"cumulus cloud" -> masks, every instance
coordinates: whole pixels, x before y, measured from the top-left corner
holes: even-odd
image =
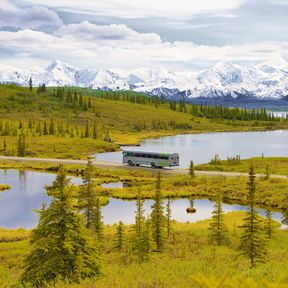
[[[129,18],[154,17],[169,17],[176,18],[189,17],[195,15],[220,12],[233,10],[238,8],[246,1],[244,0],[197,0],[156,0],[158,1],[150,0],[141,1],[129,0],[123,0],[119,1],[111,0],[86,0],[84,6],[82,0],[64,0],[60,1],[42,0],[25,0],[26,5],[31,4],[43,5],[61,10],[70,11],[76,13],[80,12],[98,15],[108,15],[112,17]]]
[[[6,8],[6,6],[1,6],[5,8],[5,10],[0,8],[0,27],[12,27],[17,29],[20,28],[24,29],[27,28],[33,28],[31,29],[38,28],[44,26],[60,26],[62,23],[62,21],[56,13],[52,11],[45,7],[31,7],[26,9],[16,10],[15,9],[11,10]]]
[[[44,32],[27,29],[15,32],[0,31],[0,47],[19,53],[27,53],[35,55],[39,58],[41,56],[49,61],[57,59],[70,63],[76,66],[94,68],[120,68],[124,69],[136,68],[140,66],[151,66],[160,64],[169,69],[180,70],[188,70],[192,67],[199,67],[199,62],[203,67],[203,63],[211,63],[219,61],[244,62],[253,62],[255,63],[269,59],[277,59],[283,55],[287,55],[288,47],[288,42],[284,42],[270,41],[238,45],[213,46],[203,45],[197,45],[192,42],[186,42],[180,41],[170,42],[162,40],[159,35],[152,33],[140,33],[124,25],[97,25],[87,22],[83,22],[78,24],[71,24],[60,27],[53,35]]]

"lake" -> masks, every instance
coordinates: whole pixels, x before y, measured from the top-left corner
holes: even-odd
[[[55,177],[55,174],[39,172],[16,170],[6,170],[0,169],[0,183],[11,184],[11,190],[5,191],[0,193],[0,227],[11,228],[23,227],[28,229],[36,226],[38,222],[38,214],[33,210],[41,208],[42,203],[49,204],[51,198],[46,195],[43,186],[51,184]],[[198,199],[194,200],[194,206],[196,209],[196,214],[187,214],[186,210],[190,205],[189,199],[176,199],[171,202],[172,218],[180,222],[194,222],[210,218],[214,203],[207,199]],[[105,224],[113,224],[122,221],[126,224],[130,224],[134,223],[136,201],[129,201],[110,198],[108,205],[102,208],[103,220]],[[223,208],[225,212],[234,211],[245,210],[245,206],[234,204],[223,204]],[[150,213],[153,200],[145,200],[144,205],[146,213]],[[272,218],[280,222],[281,217],[281,213],[275,211]],[[82,184],[81,178],[71,177],[74,184]],[[114,183],[114,187],[120,187],[124,184],[120,182]],[[260,209],[262,215],[265,215],[265,211]],[[167,199],[163,202],[166,206]],[[111,188],[112,186],[107,185]]]
[[[180,168],[188,168],[190,160],[193,160],[195,164],[207,163],[213,158],[215,154],[219,155],[221,159],[225,159],[229,156],[235,156],[240,153],[241,158],[259,157],[263,155],[266,156],[288,156],[288,151],[287,147],[288,139],[288,130],[280,130],[278,131],[256,132],[238,132],[191,134],[162,137],[155,139],[148,139],[142,142],[140,147],[135,146],[127,147],[121,147],[125,150],[134,150],[147,151],[164,152],[179,153],[180,157]],[[102,153],[94,155],[98,161],[113,162],[122,163],[122,152],[110,152],[108,153]]]

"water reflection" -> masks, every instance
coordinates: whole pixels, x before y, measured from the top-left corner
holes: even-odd
[[[38,215],[32,210],[40,209],[43,203],[49,204],[50,198],[47,196],[43,187],[46,185],[50,185],[55,178],[55,174],[28,171],[8,170],[0,170],[0,183],[10,184],[12,190],[0,192],[0,227],[13,228],[21,227],[28,228],[32,228],[36,226],[38,221]],[[180,222],[194,222],[210,218],[214,205],[213,201],[206,199],[197,199],[176,199],[171,201],[172,218]],[[126,224],[130,224],[134,223],[136,205],[136,201],[128,201],[110,198],[107,206],[103,207],[103,219],[105,224],[113,224],[122,221]],[[234,211],[240,211],[245,210],[245,206],[234,204],[223,204],[223,209],[225,212]],[[151,212],[151,206],[154,200],[145,200],[144,207],[147,214]],[[196,209],[196,213],[190,215],[186,211],[187,207],[192,205]],[[273,219],[281,222],[281,212],[273,212]],[[71,177],[75,184],[82,184],[82,178]],[[121,181],[112,185],[124,185]],[[265,216],[265,210],[261,209],[261,215]],[[163,205],[167,205],[167,200],[165,200]],[[110,189],[112,184],[109,183]]]
[[[0,183],[10,184],[11,189],[0,194],[0,227],[15,228],[19,227],[32,228],[36,226],[38,222],[38,216],[34,211],[34,209],[40,209],[43,203],[49,204],[50,198],[47,196],[43,187],[46,185],[50,185],[55,178],[55,174],[28,171],[18,170],[0,170]],[[82,180],[73,176],[73,182],[80,184]]]
[[[280,130],[278,131],[256,132],[243,132],[236,133],[232,132],[228,133],[215,133],[193,134],[162,137],[158,139],[149,139],[144,141],[140,147],[122,147],[127,150],[138,150],[162,152],[176,152],[180,154],[180,165],[183,169],[189,167],[190,160],[193,160],[195,164],[206,163],[210,161],[215,154],[219,154],[221,159],[225,159],[229,156],[235,156],[240,153],[241,158],[259,157],[263,154],[265,156],[288,156],[287,144],[288,140],[288,131],[284,130]],[[95,154],[96,160],[101,161],[122,163],[122,152],[110,152],[108,153]]]
[[[127,183],[121,182],[120,181],[118,182],[105,183],[101,184],[102,189],[103,188],[124,188],[128,186]]]

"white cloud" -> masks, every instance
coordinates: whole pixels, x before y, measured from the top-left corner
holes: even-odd
[[[4,0],[0,0],[0,2],[2,9],[5,8],[5,10],[14,11],[20,10],[16,7],[16,6],[11,3],[11,1]]]
[[[158,43],[162,41],[158,34],[152,33],[139,33],[133,30],[125,25],[118,25],[114,24],[108,25],[95,25],[85,21],[78,24],[74,24],[64,25],[55,33],[64,37],[70,37],[78,40],[80,39],[83,41],[114,41],[118,42],[120,41],[124,42],[126,41],[154,43]]]
[[[54,12],[45,7],[33,7],[25,9],[19,10],[9,10],[6,6],[2,6],[5,10],[0,8],[0,27],[4,27],[23,28],[21,29],[30,28],[38,28],[44,26],[61,26],[62,22],[58,15]]]
[[[48,7],[52,7],[56,9],[69,11],[77,13],[81,12],[98,15],[102,15],[114,17],[130,18],[147,17],[164,17],[177,18],[190,17],[195,15],[220,12],[233,10],[239,8],[246,0],[176,0],[147,0],[143,1],[127,0],[84,0],[64,0],[60,1],[42,0],[27,0],[21,2],[32,5],[30,4],[44,5]]]
[[[152,33],[139,33],[124,25],[95,25],[87,22],[83,22],[79,24],[72,24],[63,26],[53,35],[38,31],[28,29],[15,32],[0,31],[0,49],[3,48],[20,53],[29,53],[30,60],[33,54],[39,63],[39,58],[47,59],[47,62],[57,59],[64,61],[76,66],[90,68],[120,68],[124,69],[136,68],[140,66],[151,66],[160,64],[169,69],[176,70],[188,70],[201,64],[198,63],[211,63],[219,61],[244,62],[257,62],[264,61],[268,59],[278,59],[288,52],[288,42],[263,42],[238,45],[215,46],[201,45],[197,45],[191,42],[169,42],[161,40],[159,35]]]

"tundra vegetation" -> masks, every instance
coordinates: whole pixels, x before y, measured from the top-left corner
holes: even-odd
[[[93,167],[90,160],[86,166],[69,164],[58,166],[54,164],[1,160],[0,168],[14,168],[56,172],[55,181],[45,189],[52,199],[49,207],[43,206],[39,213],[38,227],[30,231],[20,228],[16,230],[0,229],[0,287],[172,287],[288,287],[288,232],[279,228],[280,224],[272,220],[272,210],[279,209],[283,212],[283,223],[288,224],[288,179],[276,178],[272,174],[288,175],[287,158],[254,158],[252,166],[250,160],[242,160],[240,154],[223,161],[216,155],[209,164],[195,166],[192,160],[185,176],[161,172],[125,169],[106,169]],[[89,89],[55,87],[47,88],[43,85],[36,89],[31,86],[27,88],[11,85],[0,85],[0,154],[8,156],[86,159],[90,153],[119,150],[119,144],[136,144],[143,138],[184,133],[197,133],[215,131],[255,131],[271,129],[287,129],[288,121],[270,116],[264,110],[249,110],[188,104],[182,100],[178,103],[125,91],[97,91]],[[193,199],[202,197],[216,200],[211,219],[194,223],[178,223],[172,219],[171,200],[187,196],[190,200],[190,210],[197,213],[193,205]],[[113,225],[104,225],[102,217],[102,206],[107,203],[109,197],[136,199],[135,220],[133,225],[127,225],[122,221]],[[249,177],[228,177],[198,176],[195,169],[249,172]],[[238,202],[247,205],[247,212],[223,213],[222,202]],[[103,189],[100,183],[124,181],[129,185],[124,189]],[[76,187],[70,183],[69,175],[78,174],[83,180],[83,185]],[[150,214],[145,211],[143,203],[146,198],[154,199]],[[266,219],[258,215],[257,207],[266,208]],[[261,173],[265,176],[257,179],[254,173]],[[163,198],[168,198],[167,207],[163,205]]]
[[[275,118],[267,114],[265,110],[248,110],[237,108],[211,107],[203,105],[191,105],[184,102],[168,102],[158,97],[150,97],[137,93],[126,91],[101,91],[68,87],[45,88],[45,85],[37,89],[33,89],[11,85],[0,85],[0,155],[27,157],[74,158],[72,159],[84,158],[91,153],[119,150],[119,144],[135,144],[145,138],[184,133],[196,133],[216,131],[255,131],[288,128],[288,123],[286,119]]]
[[[0,184],[0,191],[9,190],[11,188],[10,185],[6,184]]]
[[[279,230],[279,224],[271,220],[271,212],[267,211],[267,219],[262,218],[257,214],[256,201],[260,183],[266,183],[272,180],[256,179],[253,165],[251,166],[247,185],[247,176],[243,179],[243,184],[245,192],[242,196],[248,205],[247,212],[233,212],[224,214],[221,206],[224,184],[221,178],[214,176],[214,191],[210,194],[216,200],[212,219],[193,223],[177,223],[172,219],[169,200],[166,209],[162,203],[164,195],[166,196],[167,183],[185,183],[186,188],[194,185],[197,178],[202,183],[210,178],[195,176],[191,179],[190,174],[179,176],[166,176],[147,174],[142,181],[150,182],[149,190],[154,200],[150,216],[144,209],[142,185],[135,185],[137,202],[134,225],[125,225],[122,221],[114,225],[103,225],[101,218],[101,207],[94,200],[104,192],[97,189],[97,184],[89,182],[97,171],[88,162],[83,178],[83,185],[78,189],[69,183],[64,167],[59,167],[56,178],[51,186],[45,188],[52,197],[51,207],[42,207],[38,226],[30,232],[23,229],[13,230],[0,229],[0,250],[1,256],[0,283],[5,287],[20,285],[27,287],[140,287],[151,287],[212,287],[224,285],[228,287],[243,285],[247,287],[287,287],[287,264],[288,249],[287,230]],[[49,237],[52,228],[54,237]],[[284,192],[286,203],[288,198]],[[100,224],[101,228],[96,227]]]

